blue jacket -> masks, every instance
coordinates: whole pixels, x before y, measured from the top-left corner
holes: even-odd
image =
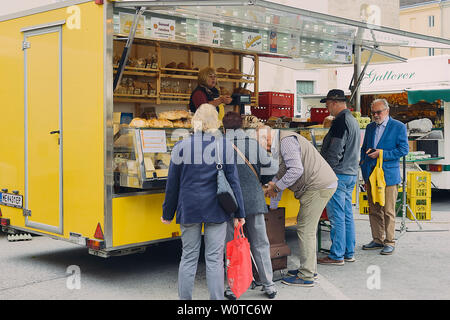
[[[173,220],[176,211],[176,222],[180,224],[201,223],[222,223],[230,220],[231,216],[226,214],[218,202],[217,195],[217,170],[215,161],[215,139],[212,135],[199,132],[177,143],[172,150],[171,159],[165,193],[165,199],[163,205],[163,219],[168,220]],[[237,167],[233,158],[234,150],[228,140],[221,138],[219,145],[223,146],[222,160],[224,173],[234,192],[239,208],[233,215],[238,218],[245,218],[244,204],[238,174]],[[209,161],[205,155],[210,155],[213,161]]]
[[[383,163],[382,167],[384,172],[385,180],[387,187],[401,183],[400,168],[400,158],[407,155],[409,151],[409,146],[408,142],[406,125],[390,117],[384,132],[379,141],[376,149],[383,149]],[[368,181],[371,173],[376,165],[377,159],[370,158],[366,153],[367,149],[374,148],[374,142],[376,126],[374,121],[367,126],[361,151],[360,164],[364,181]]]

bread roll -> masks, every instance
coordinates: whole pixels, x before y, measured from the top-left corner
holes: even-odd
[[[139,118],[133,118],[129,125],[131,127],[138,127],[136,128],[143,127],[147,127],[147,121],[145,119]]]
[[[228,77],[232,79],[240,79],[242,78],[242,74],[240,70],[238,69],[233,68],[229,70],[228,73],[232,73],[237,75],[229,75]]]
[[[185,110],[177,110],[173,111],[168,111],[159,113],[158,118],[160,119],[173,120],[177,120],[190,117],[189,116],[189,112]]]

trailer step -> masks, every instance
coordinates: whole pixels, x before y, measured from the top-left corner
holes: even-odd
[[[32,238],[31,234],[27,233],[23,233],[19,234],[8,234],[7,239],[9,242],[22,241],[27,241],[32,240]]]

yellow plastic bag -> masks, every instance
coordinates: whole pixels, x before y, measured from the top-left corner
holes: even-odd
[[[377,163],[372,173],[369,178],[371,189],[372,199],[373,203],[378,203],[382,206],[386,205],[385,204],[385,192],[386,184],[384,174],[382,167],[383,161],[383,150],[380,150],[379,157],[378,155]]]
[[[222,120],[225,114],[224,104],[221,104],[217,107],[219,108],[218,115],[218,119],[221,120]]]

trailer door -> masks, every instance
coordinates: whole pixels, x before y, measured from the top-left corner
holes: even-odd
[[[23,46],[24,56],[25,118],[25,185],[24,214],[26,218],[25,225],[37,229],[59,234],[63,233],[63,209],[62,148],[62,80],[62,25],[52,25],[47,27],[39,26],[23,30],[24,38]]]

